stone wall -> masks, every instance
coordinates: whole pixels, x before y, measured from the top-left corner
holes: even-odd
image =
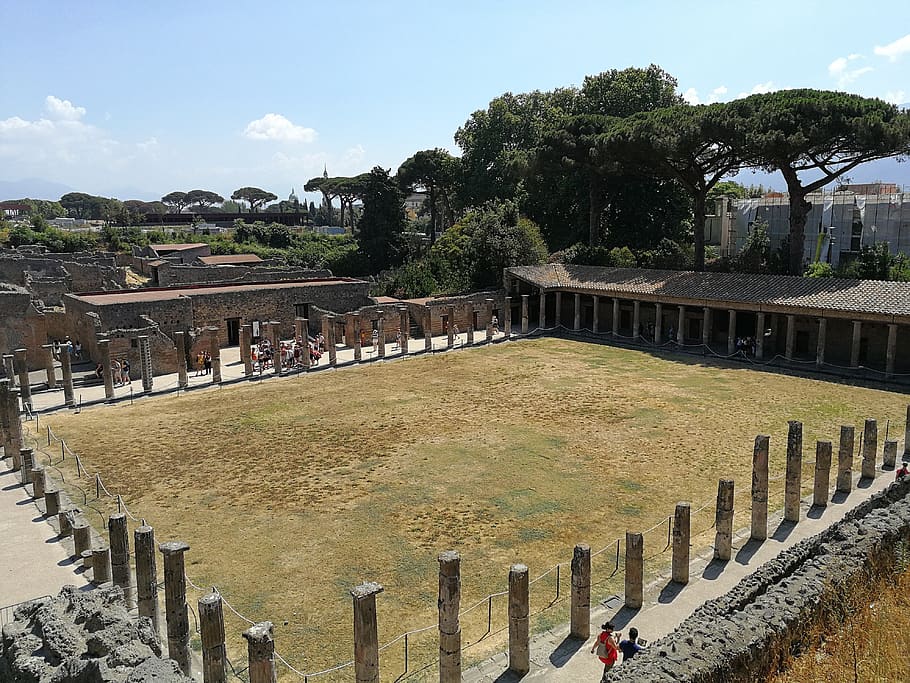
[[[323,278],[333,277],[331,271],[326,269],[317,270],[288,268],[266,262],[255,266],[247,265],[183,265],[166,262],[160,265],[149,267],[155,286],[165,287],[191,284],[244,283]]]
[[[28,291],[22,287],[0,283],[0,354],[10,354],[17,348],[26,348],[28,352],[28,363],[31,370],[43,367],[43,363],[38,360],[43,357],[39,354],[40,345],[46,343],[47,334],[45,317],[35,306]]]
[[[488,320],[488,315],[486,309],[486,299],[493,298],[493,314],[497,316],[501,326],[504,319],[503,311],[505,294],[502,290],[494,291],[480,292],[462,296],[442,297],[416,302],[405,302],[408,306],[413,320],[416,324],[421,334],[425,333],[424,326],[424,306],[429,306],[432,311],[431,325],[433,336],[445,334],[447,329],[444,323],[444,316],[448,315],[448,305],[455,305],[455,322],[461,334],[465,333],[469,325],[474,325],[475,331],[485,331]],[[478,310],[475,326],[473,311]]]
[[[114,255],[106,252],[90,253],[34,253],[15,250],[0,250],[0,281],[20,285],[26,285],[25,277],[27,273],[35,278],[53,281],[59,281],[66,291],[75,292],[95,291],[126,288],[125,271],[117,265]]]
[[[910,479],[904,479],[859,505],[842,520],[820,534],[795,545],[761,567],[724,596],[707,602],[667,636],[655,642],[633,660],[615,670],[608,680],[617,683],[657,682],[730,683],[763,680],[783,665],[790,654],[808,647],[813,625],[844,617],[844,596],[855,582],[866,583],[893,570],[897,557],[910,537]]]
[[[132,617],[125,607],[122,589],[115,586],[84,593],[73,586],[65,586],[55,598],[45,598],[25,603],[16,608],[13,621],[3,626],[0,659],[0,680],[27,683],[42,681],[63,681],[105,683],[191,683],[191,679],[182,674],[174,661],[162,657],[161,643],[148,617]]]

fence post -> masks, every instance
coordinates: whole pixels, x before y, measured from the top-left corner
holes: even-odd
[[[714,559],[725,561],[731,560],[732,550],[732,542],[734,511],[734,479],[721,479],[718,483],[718,489],[716,505],[715,528],[716,526]]]
[[[523,564],[513,564],[510,569],[509,578],[508,610],[509,614],[509,670],[520,675],[528,673],[530,669],[529,636],[529,568]]]
[[[460,556],[456,551],[445,551],[438,556],[439,567],[438,608],[439,650],[439,683],[461,683],[461,629],[459,621],[459,610],[461,593]]]
[[[836,482],[836,491],[839,492],[849,493],[852,489],[852,470],[854,453],[855,435],[855,430],[853,426],[841,426],[838,456],[838,472]]]
[[[189,644],[189,630],[188,609],[186,601],[186,583],[184,554],[190,547],[186,542],[173,541],[160,544],[159,549],[164,557],[165,601],[168,650],[168,656],[175,661],[185,675],[191,676],[191,658]]]
[[[861,477],[865,479],[873,479],[876,475],[877,440],[877,423],[875,419],[866,419],[863,432],[862,451]]]
[[[789,522],[798,523],[800,519],[802,452],[802,423],[794,420],[788,422],[788,433],[785,484],[785,502],[784,519]]]
[[[832,442],[828,441],[818,441],[816,449],[816,460],[813,493],[813,506],[823,507],[827,506],[828,495],[830,480],[830,474],[832,455]]]
[[[225,683],[227,679],[227,665],[222,598],[216,591],[198,599],[198,607],[202,647],[203,669],[203,677],[204,683]]]
[[[134,532],[134,541],[137,588],[137,602],[139,615],[150,618],[156,633],[160,632],[160,618],[158,602],[157,571],[154,531],[153,527],[145,525],[145,521]]]
[[[676,505],[673,524],[672,580],[677,583],[687,584],[689,579],[690,531],[690,504],[686,502],[681,502]]]
[[[591,572],[591,550],[589,544],[577,544],[574,548],[571,566],[571,600],[570,637],[586,640],[590,635],[590,594]]]
[[[272,622],[267,621],[254,624],[242,634],[248,643],[249,683],[277,683],[277,673]],[[378,682],[378,671],[374,680]]]
[[[126,606],[131,608],[134,603],[131,584],[131,574],[129,560],[129,538],[126,514],[122,513],[113,513],[108,519],[109,540],[113,583],[123,590]]]
[[[753,454],[753,466],[751,496],[752,500],[751,523],[751,540],[762,541],[767,540],[768,515],[769,473],[769,443],[770,437],[766,435],[758,435],[755,439]]]
[[[380,584],[373,582],[366,582],[350,590],[353,599],[354,627],[354,662],[356,683],[380,683],[378,634],[376,607],[376,595],[382,592],[383,588]]]
[[[630,532],[627,531],[625,540],[626,548],[625,571],[625,606],[631,609],[641,609],[643,602],[643,534]]]

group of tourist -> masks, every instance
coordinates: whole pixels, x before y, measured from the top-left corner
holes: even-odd
[[[601,626],[602,631],[595,641],[591,654],[596,654],[604,666],[601,682],[603,683],[607,680],[609,672],[617,662],[619,653],[623,654],[623,662],[633,658],[638,652],[642,650],[646,642],[639,638],[638,630],[633,627],[629,629],[629,635],[628,639],[622,639],[621,632],[616,632],[613,622],[607,622]]]
[[[194,365],[196,371],[194,376],[208,375],[211,374],[212,368],[212,358],[210,352],[206,350],[203,350],[196,354],[194,361]]]
[[[114,386],[123,386],[131,384],[131,379],[130,374],[131,370],[131,366],[128,358],[124,357],[122,360],[114,359],[111,360],[111,374]],[[102,363],[98,363],[93,374],[100,380],[104,380],[104,368]]]
[[[291,370],[304,367],[306,358],[305,354],[309,354],[309,365],[317,365],[326,349],[325,337],[320,333],[315,338],[307,336],[306,344],[300,336],[292,340],[280,341],[276,350],[269,339],[265,338],[251,347],[250,352],[254,369],[261,372],[270,367],[274,368],[277,362],[281,370]]]

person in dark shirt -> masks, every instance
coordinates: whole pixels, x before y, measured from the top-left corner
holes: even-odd
[[[619,646],[620,651],[623,653],[623,662],[633,658],[637,653],[643,649],[641,645],[638,644],[638,630],[633,627],[629,629],[629,637],[620,641]]]

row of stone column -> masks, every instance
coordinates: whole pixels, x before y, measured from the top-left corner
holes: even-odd
[[[22,403],[32,409],[32,403],[31,388],[28,369],[27,348],[14,349],[13,354],[5,354],[2,358],[6,375],[5,381],[9,383],[10,388],[18,388]],[[66,407],[74,406],[74,391],[71,367],[71,345],[67,343],[59,346],[63,386]],[[46,344],[41,346],[46,375],[46,381],[49,389],[54,389],[57,385],[56,373],[54,363],[53,344]]]
[[[889,323],[888,330],[885,372],[887,378],[894,374],[897,343],[897,324]],[[766,313],[758,310],[754,334],[755,344],[755,357],[760,360],[764,358],[764,335],[766,327]],[[818,327],[816,357],[816,365],[821,368],[825,363],[827,318],[817,318]],[[858,369],[860,356],[862,321],[853,320],[850,367]],[[784,358],[792,362],[794,354],[796,314],[786,315],[787,325]],[[728,309],[727,355],[735,353],[737,309]],[[713,336],[712,307],[703,307],[702,344],[709,345]],[[684,344],[686,306],[679,304],[675,342]],[[640,301],[633,299],[633,317],[632,328],[634,341],[640,339]],[[581,330],[581,293],[574,293],[574,317],[572,330]],[[656,302],[654,339],[660,339],[662,335],[663,303]],[[620,299],[614,297],[611,334],[618,336]],[[540,289],[540,327],[546,328],[546,290]],[[594,301],[593,332],[600,333],[599,319],[600,296],[592,295]],[[555,291],[556,300],[555,325],[561,325],[562,292]],[[522,295],[522,332],[527,334],[527,317],[528,295]]]

